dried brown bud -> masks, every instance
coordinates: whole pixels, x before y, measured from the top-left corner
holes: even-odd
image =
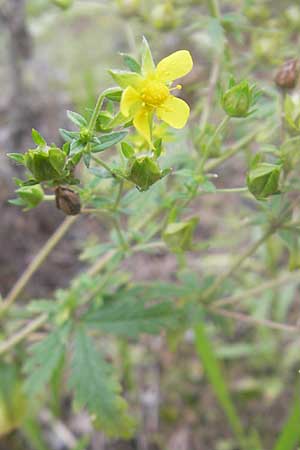
[[[56,203],[57,208],[62,210],[65,214],[70,215],[76,215],[80,213],[81,207],[80,198],[78,194],[74,191],[72,189],[65,187],[59,186],[55,189]]]
[[[278,87],[284,89],[290,89],[294,88],[297,82],[298,77],[299,73],[298,63],[297,59],[293,59],[285,62],[279,69],[275,77],[275,82]]]

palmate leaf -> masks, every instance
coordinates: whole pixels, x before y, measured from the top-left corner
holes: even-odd
[[[144,300],[134,296],[133,292],[131,296],[130,291],[125,293],[117,293],[117,299],[109,301],[95,310],[89,311],[83,318],[86,324],[90,326],[118,336],[135,337],[142,333],[155,334],[162,329],[173,326],[176,322],[177,314],[171,302],[167,301],[154,304],[146,305]]]
[[[44,339],[40,342],[32,346],[30,350],[30,355],[27,360],[24,369],[27,378],[24,385],[26,392],[32,395],[38,393],[50,380],[53,374],[57,368],[65,352],[65,344],[69,329],[68,325],[63,327],[59,328],[52,332]]]
[[[93,341],[86,333],[84,327],[79,327],[76,331],[74,339],[71,374],[69,384],[74,392],[75,402],[82,407],[86,406],[95,422],[108,436],[116,436],[129,437],[133,434],[134,424],[133,419],[127,415],[127,405],[124,399],[119,395],[120,387],[113,374],[113,369],[104,359],[102,354],[97,350]]]

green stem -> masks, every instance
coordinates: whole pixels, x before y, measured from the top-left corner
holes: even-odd
[[[226,126],[228,123],[230,119],[230,116],[225,116],[220,123],[216,128],[207,145],[203,154],[200,164],[199,170],[202,171],[205,165],[206,161],[208,157],[210,148],[213,143],[214,140],[218,135]]]
[[[213,344],[207,334],[205,322],[203,321],[195,327],[195,344],[198,355],[205,373],[210,383],[216,397],[223,410],[232,429],[240,445],[240,449],[246,449],[246,438],[242,424],[240,420],[240,416],[231,397],[224,370],[219,361],[215,353]]]
[[[43,198],[43,201],[51,201],[55,200],[55,195],[49,195],[45,194]]]
[[[26,337],[34,331],[39,328],[48,321],[48,315],[46,314],[42,314],[32,321],[27,325],[19,331],[14,334],[7,340],[0,344],[0,355],[6,352],[20,342]]]
[[[207,5],[209,9],[211,15],[216,18],[220,18],[221,17],[219,4],[218,1],[219,0],[207,0]]]
[[[116,217],[112,217],[112,219],[115,229],[117,233],[120,244],[124,251],[128,249],[128,244],[125,239],[122,232],[118,219]]]
[[[107,171],[111,173],[113,177],[117,176],[115,174],[109,166],[101,159],[97,157],[92,154],[91,155],[91,159],[93,160],[99,165],[106,169]]]
[[[225,272],[218,277],[216,279],[211,286],[210,286],[201,294],[201,299],[205,301],[219,289],[226,279],[232,275],[243,263],[247,258],[253,255],[256,251],[275,231],[274,227],[270,227],[263,235],[260,239],[253,244],[248,247],[234,262]]]
[[[96,124],[97,118],[101,109],[103,103],[104,97],[103,93],[101,94],[100,94],[97,100],[96,104],[89,122],[88,129],[88,131],[92,133],[94,130]]]
[[[242,187],[238,188],[230,188],[218,189],[217,188],[216,193],[239,193],[248,192],[248,187]]]
[[[259,130],[255,130],[255,131],[247,135],[241,139],[234,145],[231,148],[224,152],[224,154],[218,158],[214,160],[210,161],[205,164],[205,171],[208,172],[217,167],[225,161],[233,156],[237,153],[245,146],[251,142],[257,135],[259,132]]]
[[[292,282],[296,282],[300,283],[300,270],[291,273],[285,274],[279,278],[273,279],[275,280],[270,280],[254,288],[244,291],[240,294],[232,296],[217,300],[213,304],[213,306],[216,307],[235,304],[252,297],[256,297],[262,293],[284,285]]]
[[[124,181],[120,179],[118,192],[117,194],[113,208],[113,211],[115,211],[117,210],[121,200],[124,185]]]

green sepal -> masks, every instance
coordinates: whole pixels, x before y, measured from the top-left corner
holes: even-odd
[[[129,160],[126,174],[126,178],[130,181],[133,182],[140,191],[144,191],[148,190],[151,185],[158,181],[169,173],[170,171],[169,169],[161,170],[156,160],[148,156],[143,156]]]
[[[23,206],[28,210],[33,208],[37,206],[42,202],[44,198],[44,194],[43,190],[40,185],[35,185],[31,186],[24,186],[16,190],[16,194],[18,195],[18,198],[11,201],[9,202],[16,205]]]
[[[251,169],[250,170],[247,176],[247,184],[249,191],[253,194],[256,199],[261,200],[265,199],[270,196],[279,193],[279,182],[281,169],[280,165],[271,164],[262,162],[258,164],[255,168]]]
[[[7,156],[11,159],[15,161],[20,164],[24,165],[25,164],[24,159],[24,155],[19,153],[7,153]]]
[[[33,128],[32,131],[32,139],[34,143],[38,146],[43,147],[45,147],[47,144],[45,140],[38,131]]]
[[[61,178],[63,175],[63,171],[66,159],[66,155],[61,149],[57,148],[42,149],[38,147],[32,150],[28,150],[24,157],[24,161],[26,166],[33,175],[38,182],[45,181]]]
[[[234,117],[239,118],[246,117],[255,112],[251,108],[257,100],[258,94],[255,85],[250,86],[248,81],[244,80],[236,84],[232,77],[229,82],[229,87],[222,95],[221,101],[223,109],[230,117]]]
[[[169,223],[163,233],[163,239],[168,247],[175,252],[191,250],[193,237],[194,232],[199,220],[197,216],[187,221]]]
[[[135,151],[133,147],[128,143],[126,142],[122,142],[121,145],[121,150],[123,155],[126,159],[130,159],[134,157],[135,153]]]
[[[116,83],[124,89],[129,86],[135,87],[139,86],[142,80],[142,79],[141,75],[137,74],[138,73],[133,72],[118,70],[109,70],[109,72],[112,77]]]
[[[151,50],[147,40],[144,35],[143,37],[142,48],[142,66],[141,70],[143,75],[145,75],[150,72],[153,72],[155,69],[155,65],[153,59]]]
[[[124,64],[129,68],[131,72],[139,73],[140,75],[141,71],[141,66],[137,60],[130,55],[125,53],[120,53],[123,58]]]

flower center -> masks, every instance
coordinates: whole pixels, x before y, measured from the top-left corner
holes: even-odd
[[[142,90],[141,95],[142,99],[147,105],[154,106],[156,107],[161,105],[167,98],[169,95],[169,90],[167,86],[163,83],[159,81],[153,80],[151,80],[146,82]]]

